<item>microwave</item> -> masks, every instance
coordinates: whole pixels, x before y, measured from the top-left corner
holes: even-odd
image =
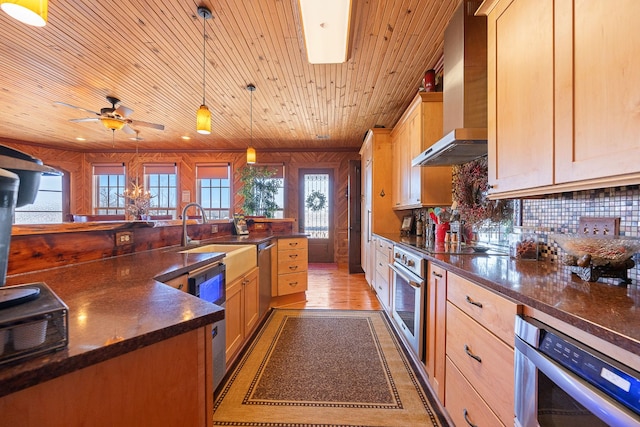
[[[188,282],[188,292],[195,296],[200,298],[206,301],[223,307],[226,300],[226,285],[225,281],[226,275],[226,268],[224,264],[220,263],[203,267],[189,273]]]

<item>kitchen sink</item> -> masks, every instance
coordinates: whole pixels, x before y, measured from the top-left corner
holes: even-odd
[[[242,245],[220,244],[209,244],[182,251],[180,253],[208,253],[210,252],[225,253],[225,256],[222,261],[226,267],[226,283],[230,283],[257,266],[257,249],[256,245]]]

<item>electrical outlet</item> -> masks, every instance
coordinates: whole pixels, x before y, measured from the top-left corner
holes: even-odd
[[[126,245],[133,244],[133,233],[131,232],[117,232],[115,235],[116,246],[121,246]]]
[[[219,225],[215,224],[211,226],[211,233],[218,233],[218,226]]]

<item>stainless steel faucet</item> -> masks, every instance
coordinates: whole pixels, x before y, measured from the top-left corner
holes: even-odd
[[[201,205],[195,202],[191,202],[186,205],[183,209],[182,214],[182,228],[183,226],[182,234],[182,238],[181,245],[186,246],[190,243],[199,243],[199,241],[193,240],[189,237],[187,233],[186,214],[188,208],[194,206],[200,209],[202,215],[202,219],[203,223],[207,223],[205,212]]]

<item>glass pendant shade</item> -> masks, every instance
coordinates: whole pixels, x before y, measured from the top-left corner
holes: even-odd
[[[248,149],[247,147],[246,157],[247,155],[247,162],[248,164],[252,164],[256,163],[256,151],[253,147],[249,147]]]
[[[107,129],[112,130],[121,130],[124,126],[126,124],[124,121],[116,119],[103,117],[104,118],[100,118],[100,119],[102,123]]]
[[[0,1],[0,7],[10,16],[28,25],[41,27],[46,25],[48,13],[48,0],[7,0],[5,1]]]
[[[200,107],[197,112],[197,131],[198,133],[207,135],[211,133],[211,114],[207,106],[203,104]]]

